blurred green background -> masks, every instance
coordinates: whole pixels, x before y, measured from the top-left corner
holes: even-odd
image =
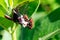
[[[60,0],[0,0],[0,40],[60,40]],[[22,14],[27,14],[29,18],[33,18],[34,24],[33,28],[31,29],[27,28],[23,28],[20,24],[17,23],[17,24],[14,22],[5,18],[4,15],[8,14],[10,17],[12,14],[12,9],[16,7],[18,8],[17,6],[22,6],[20,7],[19,7],[19,12]],[[15,28],[17,29],[14,29]]]

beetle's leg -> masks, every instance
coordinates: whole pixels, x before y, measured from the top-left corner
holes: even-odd
[[[8,20],[13,20],[10,16],[6,15],[5,14],[5,18],[10,19]]]

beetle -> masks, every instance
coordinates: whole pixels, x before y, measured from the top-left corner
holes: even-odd
[[[25,14],[21,14],[19,11],[19,8],[24,5],[18,5],[17,7],[12,9],[12,15],[13,17],[8,16],[10,15],[5,15],[5,19],[6,18],[14,22],[17,22],[23,26],[24,28],[27,27],[30,29],[32,29],[33,23],[33,19],[32,18],[28,19],[30,18]],[[28,3],[27,1],[26,3]],[[23,4],[25,4],[24,2]]]
[[[30,20],[26,14],[24,15],[23,15],[19,13],[18,14],[18,10],[17,12],[14,8],[12,12],[13,13],[13,17],[11,17],[7,15],[5,15],[5,19],[6,18],[15,22],[17,22],[23,26],[24,28],[27,27],[31,29],[32,29],[33,23],[33,19],[31,17]]]

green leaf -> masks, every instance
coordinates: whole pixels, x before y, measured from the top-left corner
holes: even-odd
[[[18,6],[15,7],[18,9],[20,10],[18,11],[22,14],[25,14],[29,16],[29,17],[35,12],[36,8],[38,9],[38,7],[37,7],[40,3],[39,0],[38,1],[34,0],[32,1],[25,1],[21,2]]]
[[[44,8],[40,5],[40,2],[39,2],[40,0],[33,0],[32,2],[31,0],[0,0],[0,30],[2,30],[3,28],[7,30],[9,27],[13,27],[13,22],[5,18],[4,18],[4,16],[6,13],[11,13],[11,12],[13,8],[17,8],[18,9],[19,8],[19,11],[21,14],[27,14],[29,18],[32,17],[34,21],[34,25],[32,29],[29,29],[29,28],[24,28],[19,26],[19,25],[16,31],[16,35],[17,35],[17,40],[38,40],[39,38],[42,38],[44,40],[44,39],[47,39],[47,40],[60,40],[60,34],[56,34],[56,33],[60,33],[60,32],[57,31],[57,32],[55,31],[57,30],[60,29],[60,5],[57,5],[60,4],[59,2],[59,0],[58,1],[57,0],[43,0],[41,1],[41,4],[43,4],[43,5],[48,4],[50,5],[50,7],[53,8],[50,10],[50,12],[47,13],[47,12],[44,11],[44,9],[46,9],[44,5]],[[57,2],[56,4],[55,1]],[[40,8],[42,8],[42,10]],[[51,35],[53,33],[53,35]],[[40,7],[39,6],[40,5]],[[10,9],[10,8],[12,8]],[[36,12],[36,11],[38,11]],[[50,37],[50,36],[52,36]],[[58,4],[57,4],[58,3]],[[39,8],[38,8],[39,7]],[[59,7],[59,8],[58,7]],[[56,35],[55,34],[56,34]],[[19,37],[18,37],[19,36]]]
[[[4,30],[4,27],[3,29],[1,25],[0,27],[0,31],[3,30]]]
[[[13,0],[14,4],[13,5],[14,7],[20,3],[21,2],[25,0]]]
[[[60,5],[60,0],[56,0],[54,1]]]
[[[45,12],[39,12],[41,13],[38,12],[33,15],[32,16],[32,17],[34,21],[34,28],[30,30],[31,29],[26,28],[22,28],[21,33],[22,31],[21,35],[22,33],[21,37],[22,35],[21,39],[23,40],[38,40],[39,37],[42,37],[53,32],[58,29],[60,29],[60,15],[59,17],[60,13],[59,15],[60,11],[60,8],[58,8],[56,9],[47,15]],[[56,34],[55,32],[53,35],[50,36],[52,36]],[[50,21],[53,20],[53,22]],[[57,17],[57,18],[56,19],[56,17]],[[26,35],[27,35],[27,36],[26,37]],[[50,38],[50,37],[49,36],[49,38]],[[23,38],[24,38],[25,39],[23,39]]]
[[[57,40],[57,39],[60,40],[60,33],[59,33],[57,34],[56,34],[54,38]]]
[[[24,3],[28,1],[28,2],[35,1],[33,0],[13,0],[14,4],[13,3],[13,7],[15,7],[19,5],[23,5]]]
[[[47,17],[48,18],[45,18],[42,22],[41,20],[41,25],[40,29],[41,28],[39,36],[40,34],[40,38],[41,37],[50,33],[54,31],[55,30],[60,29],[59,25],[60,23],[60,15],[59,17],[60,13],[60,8],[58,8],[56,9],[50,13]],[[48,29],[47,30],[47,28],[48,28]],[[55,34],[56,34],[56,33],[55,32]],[[53,33],[53,35],[54,35],[54,34]]]
[[[8,0],[9,6],[12,10],[13,7],[13,0]]]
[[[52,35],[55,35],[60,32],[60,29],[58,29],[53,32],[51,32],[51,33],[44,36],[38,39],[41,40],[45,40],[50,38],[55,37]],[[53,39],[54,39],[55,38],[53,38]]]
[[[5,9],[4,11],[4,9],[0,4],[0,17],[5,17],[3,16],[7,13]]]
[[[0,0],[0,4],[8,13],[8,7],[5,1],[6,0]]]
[[[56,9],[48,15],[49,18],[51,22],[54,22],[60,20],[60,7]]]
[[[0,18],[0,25],[1,27],[6,29],[10,27],[13,27],[13,22],[5,18],[1,17]]]
[[[21,40],[18,38],[20,38],[21,34],[21,25],[19,24],[16,29],[16,36],[17,40]]]

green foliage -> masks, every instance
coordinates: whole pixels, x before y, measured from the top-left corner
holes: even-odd
[[[55,2],[57,2],[60,6],[60,0],[55,0]]]
[[[0,18],[0,25],[7,28],[10,27],[14,26],[13,25],[13,22],[5,18],[1,17]],[[1,22],[1,20],[2,20],[2,21]]]
[[[14,38],[16,38],[16,40],[60,40],[60,3],[59,3],[60,1],[59,0],[0,0],[0,40],[3,39],[4,36],[3,33],[1,33],[3,30],[6,30],[8,33],[6,35],[9,34],[11,35],[11,38],[12,40],[15,40]],[[8,15],[14,15],[12,14],[12,10],[13,8],[18,8],[18,9],[21,14],[27,14],[30,19],[32,17],[33,20],[34,20],[34,25],[32,29],[30,29],[26,27],[26,28],[23,28],[23,26],[21,26],[20,24],[13,22],[13,21],[9,20],[4,17],[7,13]],[[8,38],[8,40],[10,39]],[[14,33],[16,33],[14,34]],[[13,36],[13,35],[15,35]],[[9,28],[10,28],[10,29]],[[8,36],[9,36],[9,35]],[[6,38],[6,37],[5,37]]]

